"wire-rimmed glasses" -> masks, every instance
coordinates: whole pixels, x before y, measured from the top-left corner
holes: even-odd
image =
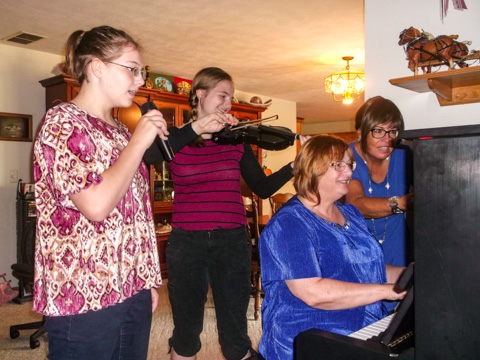
[[[334,167],[336,171],[341,172],[343,172],[347,167],[347,166],[353,171],[354,171],[356,167],[356,163],[355,161],[351,162],[340,161],[338,162],[334,162],[330,163],[330,166]]]
[[[146,80],[146,72],[145,68],[133,67],[109,61],[105,61],[105,62],[120,66],[121,66],[128,69],[132,74],[134,77],[141,76],[143,80]]]

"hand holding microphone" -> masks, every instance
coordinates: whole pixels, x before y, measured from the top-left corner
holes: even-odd
[[[169,162],[173,160],[174,156],[172,149],[168,141],[169,140],[164,140],[162,139],[157,135],[155,139],[155,142],[160,149],[161,152],[165,161]],[[146,102],[140,106],[140,108],[142,116],[146,114],[149,111],[154,109],[158,110],[157,106],[152,102]]]

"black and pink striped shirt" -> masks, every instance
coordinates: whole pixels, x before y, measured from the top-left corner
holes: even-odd
[[[272,195],[293,177],[291,166],[288,164],[270,176],[265,175],[249,144],[231,145],[218,145],[207,139],[202,147],[192,147],[186,144],[194,140],[197,136],[191,128],[191,123],[181,128],[172,127],[168,129],[170,133],[169,140],[175,155],[174,159],[169,163],[174,184],[174,199],[172,219],[172,226],[186,230],[203,230],[226,229],[243,226],[247,223],[243,201],[240,190],[240,178],[242,177],[255,194],[262,198],[267,198]],[[156,164],[164,160],[155,142],[146,152],[144,159],[148,164]]]
[[[172,226],[181,228],[185,230],[205,230],[233,228],[246,225],[245,209],[240,191],[240,161],[244,152],[244,145],[218,145],[210,141],[205,141],[205,146],[199,147],[186,146],[176,153],[174,159],[170,164],[171,172],[175,190],[172,220]]]

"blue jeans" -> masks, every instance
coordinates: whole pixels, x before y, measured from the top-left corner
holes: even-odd
[[[251,251],[245,227],[230,229],[223,229],[208,231],[190,231],[174,228],[167,243],[166,254],[168,273],[168,288],[174,323],[174,331],[170,342],[177,354],[188,357],[196,354],[201,348],[200,335],[203,329],[204,307],[207,298],[208,286],[210,284],[215,305],[219,340],[223,354],[227,360],[237,360],[242,358],[251,347],[251,342],[248,336],[246,315],[250,297]]]
[[[134,360],[147,358],[152,315],[151,290],[142,290],[141,292],[129,298],[122,303],[99,310],[77,315],[53,317],[46,317],[45,325],[48,335],[49,350],[48,359],[53,360],[93,360],[130,359]]]

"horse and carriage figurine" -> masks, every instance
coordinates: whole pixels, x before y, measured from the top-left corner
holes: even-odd
[[[404,47],[408,62],[408,68],[415,73],[413,74],[418,76],[418,68],[422,69],[423,73],[431,73],[432,67],[445,65],[450,69],[454,69],[454,67],[464,68],[479,62],[480,56],[480,51],[472,50],[469,54],[468,45],[471,45],[471,41],[458,41],[458,35],[442,35],[434,37],[432,34],[411,27],[404,30],[400,33],[398,44]]]

